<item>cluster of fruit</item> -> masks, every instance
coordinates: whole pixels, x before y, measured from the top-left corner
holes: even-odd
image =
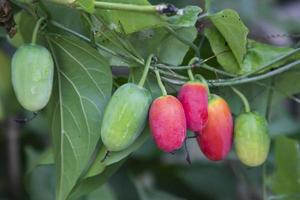
[[[144,128],[147,120],[149,109],[149,123],[152,135],[157,147],[165,152],[172,152],[182,147],[187,137],[187,129],[195,133],[200,148],[206,157],[211,160],[216,161],[224,159],[231,150],[234,132],[235,144],[238,158],[245,164],[249,166],[257,166],[261,164],[266,160],[269,150],[270,140],[268,132],[267,121],[257,113],[251,112],[247,109],[245,113],[240,114],[237,118],[234,126],[230,108],[224,99],[214,94],[209,94],[209,90],[207,84],[200,81],[194,80],[183,85],[178,94],[178,98],[167,94],[163,87],[162,91],[164,95],[152,101],[151,95],[149,91],[143,87],[143,81],[140,81],[139,85],[128,83],[118,88],[112,97],[105,111],[102,125],[101,134],[102,140],[108,151],[120,151],[130,146],[140,134]],[[159,85],[162,84],[160,78],[158,78]],[[157,70],[155,74],[159,77]]]
[[[178,98],[167,94],[163,86],[161,88],[164,95],[156,99],[152,102],[152,97],[149,91],[143,87],[151,61],[151,59],[147,61],[143,76],[139,84],[128,83],[118,88],[113,95],[105,110],[101,130],[101,138],[108,151],[120,151],[130,146],[142,132],[145,126],[149,112],[149,122],[151,131],[155,142],[160,150],[167,152],[172,152],[182,147],[187,137],[187,129],[195,133],[200,148],[204,154],[208,159],[216,161],[224,159],[231,150],[233,138],[233,131],[237,155],[241,161],[249,166],[258,166],[264,162],[268,154],[270,142],[268,131],[267,123],[264,117],[247,109],[245,113],[239,115],[235,121],[235,127],[233,127],[233,121],[230,109],[226,101],[217,95],[209,94],[209,90],[207,84],[202,81],[193,80],[183,85],[179,92]],[[19,48],[15,54],[12,61],[12,80],[15,92],[18,99],[22,106],[28,110],[35,112],[43,108],[49,100],[52,91],[54,64],[50,52],[44,47],[34,44],[30,44]],[[162,86],[158,71],[155,71],[158,78],[159,85]]]

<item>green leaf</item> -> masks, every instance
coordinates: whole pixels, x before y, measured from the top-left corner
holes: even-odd
[[[278,47],[271,45],[266,44],[257,42],[249,39],[248,42],[248,47],[247,54],[241,68],[240,74],[242,74],[253,71],[258,68],[265,65],[269,65],[267,64],[271,62],[274,63],[270,65],[269,69],[278,67],[283,64],[289,61],[297,59],[300,55],[298,51],[291,48],[285,47]],[[280,58],[278,57],[283,57],[277,62],[273,62],[276,58]]]
[[[178,65],[182,64],[184,58],[190,47],[177,39],[176,37],[172,35],[167,35],[161,43],[157,54],[161,62],[166,63],[173,65]],[[197,31],[195,27],[190,27],[188,28],[180,28],[175,30],[178,35],[182,37],[187,39],[189,42],[193,42],[197,36]]]
[[[91,177],[83,179],[81,182],[76,185],[76,186],[73,190],[69,198],[67,199],[71,200],[75,200],[79,197],[90,193],[91,192],[95,190],[108,181],[109,178],[121,167],[124,162],[124,160],[121,161],[107,167],[102,173],[96,176]]]
[[[38,158],[31,162],[29,168],[28,166],[27,174],[29,174],[37,167],[43,165],[50,165],[54,164],[54,161],[53,150],[54,149],[50,148],[48,149],[41,154]]]
[[[133,180],[133,182],[136,188],[138,193],[141,200],[162,200],[160,199],[167,200],[182,200],[184,199],[175,196],[166,192],[158,190],[149,186],[147,186],[141,181],[137,180]]]
[[[107,158],[103,161],[102,161],[106,153],[106,150],[104,149],[99,151],[96,158],[93,163],[86,176],[86,178],[94,176],[100,174],[105,168],[105,166],[108,166],[118,162],[122,160],[128,156],[133,152],[135,151],[143,145],[145,141],[149,138],[150,134],[149,128],[145,128],[145,130],[143,132],[131,146],[124,150],[119,152],[111,152]]]
[[[30,43],[31,41],[33,31],[36,21],[34,17],[29,14],[24,10],[21,11],[14,15],[14,20],[15,18],[17,33],[13,36],[15,37],[11,38],[7,37],[9,42],[14,46],[17,47],[19,47],[25,43]]]
[[[105,184],[103,185],[98,189],[87,195],[86,197],[82,198],[82,200],[94,200],[98,199],[111,200],[117,200],[114,194],[114,192],[108,184]]]
[[[53,166],[41,166],[34,170],[32,174],[30,175],[30,179],[27,185],[27,191],[29,195],[31,200],[42,200],[40,199],[47,200],[51,200],[55,199],[55,171]]]
[[[77,3],[86,11],[90,13],[93,13],[95,10],[94,0],[77,0],[76,3]]]
[[[171,25],[181,27],[189,27],[194,26],[198,19],[198,14],[202,12],[202,9],[200,7],[196,6],[188,6],[183,9],[183,15],[178,15],[172,16],[167,18],[167,20]]]
[[[275,158],[276,168],[275,172],[272,176],[268,181],[271,187],[273,193],[279,196],[286,196],[282,199],[295,200],[299,199],[300,193],[300,153],[299,149],[300,149],[299,143],[295,140],[287,138],[282,136],[283,137],[278,137],[275,141]]]
[[[56,64],[58,84],[57,88],[54,92],[52,126],[51,130],[53,139],[53,145],[57,178],[57,200],[65,200],[81,174],[86,167],[100,137],[100,126],[105,105],[108,101],[111,95],[112,87],[112,75],[108,64],[100,54],[88,44],[80,40],[69,37],[58,35],[52,35],[48,37],[52,53]]]
[[[228,9],[225,9],[225,10],[209,16],[210,19],[214,25],[224,38],[226,42],[226,43],[231,50],[238,64],[241,65],[243,61],[247,51],[247,45],[246,47],[247,42],[248,28],[244,25],[236,11]]]
[[[225,71],[236,74],[240,71],[240,67],[232,52],[228,46],[225,39],[221,34],[215,27],[210,27],[212,28],[206,28],[204,32],[210,43],[213,53],[217,56],[217,60],[219,64],[223,67]]]
[[[127,34],[139,31],[144,29],[163,26],[166,22],[158,15],[160,14],[148,13],[140,13],[136,12],[122,11],[106,10],[100,9],[95,12],[96,15],[100,16],[106,20],[109,24],[111,28],[116,30],[119,32],[123,32],[123,31]],[[104,0],[104,2],[117,3],[122,3],[140,5],[150,5],[150,3],[146,0]]]

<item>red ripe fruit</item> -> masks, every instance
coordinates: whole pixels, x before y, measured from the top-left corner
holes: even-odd
[[[187,128],[194,132],[199,131],[199,132],[203,130],[207,123],[208,117],[208,90],[207,85],[199,81],[191,81],[183,85],[179,92],[178,97],[179,100],[183,106],[184,109],[187,122]]]
[[[170,95],[166,95],[158,98],[153,102],[150,109],[149,118],[150,127],[152,135],[156,144],[158,148],[166,152],[172,152],[177,149],[181,148],[186,136],[186,121],[183,107],[178,99]]]
[[[230,108],[229,107],[225,100],[220,97],[216,95],[211,95],[209,100],[208,111],[208,121],[206,126],[203,131],[198,133],[197,141],[202,151],[207,158],[214,161],[218,161],[224,159],[230,151],[232,145],[233,129],[233,121]]]

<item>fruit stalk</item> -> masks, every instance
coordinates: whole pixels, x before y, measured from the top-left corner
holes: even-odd
[[[239,97],[242,101],[244,105],[245,112],[250,112],[250,106],[248,101],[246,97],[237,89],[233,87],[230,88],[239,96]]]
[[[32,37],[32,42],[31,42],[33,45],[36,44],[38,32],[40,27],[42,23],[45,19],[44,17],[41,17],[37,22],[34,29]]]
[[[156,69],[154,70],[155,72],[158,84],[163,95],[164,96],[168,95],[167,94],[167,92],[163,84],[158,70]]]
[[[151,62],[153,58],[154,55],[152,53],[148,58],[146,62],[146,64],[141,78],[138,84],[140,87],[143,87],[147,77],[149,71],[150,65],[151,67]]]

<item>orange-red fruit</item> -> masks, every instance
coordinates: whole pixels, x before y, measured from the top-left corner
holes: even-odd
[[[166,152],[172,152],[177,149],[181,148],[186,136],[186,120],[183,107],[178,99],[170,95],[166,95],[158,98],[153,102],[150,109],[149,118],[150,127],[152,135],[156,144],[158,148]]]
[[[216,95],[212,95],[210,98],[208,108],[208,122],[206,126],[201,133],[200,131],[197,139],[198,143],[202,151],[207,158],[211,160],[216,161],[223,160],[228,154],[230,150],[232,145],[233,129],[233,121],[230,108],[229,107],[225,100],[220,97]]]
[[[178,98],[182,104],[184,109],[187,122],[187,128],[194,132],[203,130],[207,123],[208,117],[208,89],[206,85],[199,81],[191,81],[183,85],[179,92],[178,97]]]

